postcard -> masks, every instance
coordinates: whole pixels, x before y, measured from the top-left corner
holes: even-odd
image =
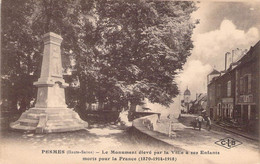
[[[6,164],[55,163],[59,164],[104,163],[172,163],[227,164],[231,163],[242,164],[257,164],[260,160],[259,152],[260,62],[260,1],[199,1],[121,0],[80,0],[76,1],[54,0],[24,0],[20,1],[6,0],[1,2],[1,108],[0,163]]]

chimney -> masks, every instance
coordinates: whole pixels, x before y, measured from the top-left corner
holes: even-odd
[[[228,56],[230,53],[231,52],[227,52],[226,54],[225,52],[225,71],[226,71],[228,67],[227,68],[228,62]],[[232,52],[233,52],[233,51],[232,50]]]
[[[236,54],[237,50],[232,50],[232,54],[231,63],[230,64],[234,62],[234,56],[238,56]]]

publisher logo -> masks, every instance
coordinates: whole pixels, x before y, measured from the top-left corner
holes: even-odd
[[[239,141],[229,137],[226,138],[222,139],[220,139],[220,140],[215,142],[215,144],[219,145],[220,146],[224,147],[228,149],[230,149],[234,147],[242,144],[243,143]]]

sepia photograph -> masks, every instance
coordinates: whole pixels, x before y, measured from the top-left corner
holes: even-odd
[[[78,164],[89,163],[98,164],[131,163],[222,164],[259,164],[260,160],[259,126],[260,100],[260,0],[204,0],[200,1],[172,0],[0,0],[1,11],[0,70],[1,74],[0,83],[0,164]]]

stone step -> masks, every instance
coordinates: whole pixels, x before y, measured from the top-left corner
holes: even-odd
[[[39,120],[29,119],[20,119],[18,120],[20,123],[20,125],[27,126],[31,126],[36,127],[38,124]]]
[[[69,119],[73,119],[78,116],[77,115],[76,113],[67,112],[65,113],[51,114],[48,115],[48,119],[51,120],[56,120],[63,119],[61,120],[67,119],[65,120]]]
[[[12,128],[20,130],[26,130],[31,131],[36,129],[36,127],[32,126],[27,126],[19,124],[15,125],[13,125]]]
[[[60,120],[58,121],[66,119],[71,119],[74,117],[70,115],[50,115],[49,117],[48,115],[48,120]]]
[[[34,113],[28,113],[26,116],[27,119],[39,120],[39,116],[41,115]]]
[[[67,119],[71,119],[75,117],[75,114],[71,113],[73,114],[69,113],[64,113],[60,114],[54,113],[56,114],[49,114],[48,117],[49,120],[60,120]],[[31,119],[38,120],[40,115],[38,114],[32,113],[30,113],[26,115],[26,118]]]
[[[47,126],[49,127],[54,126],[68,126],[73,125],[82,124],[84,123],[77,120],[68,120],[58,121],[54,120],[56,121],[48,121],[46,125]]]
[[[56,119],[52,119],[54,120],[48,118],[48,122],[50,123],[54,123],[65,122],[72,122],[78,120],[76,119],[71,118],[69,119],[58,119],[60,120]]]
[[[66,112],[70,112],[74,111],[68,108],[30,108],[28,111],[28,112],[33,113],[51,113],[49,114],[54,113]]]
[[[88,127],[88,123],[81,120],[79,116],[76,112],[71,110],[67,108],[63,108],[47,109],[47,110],[35,108],[31,108],[22,114],[22,116],[15,122],[10,124],[11,128],[25,130],[35,130],[37,134],[38,133],[62,132],[69,131],[74,131],[87,128]]]

